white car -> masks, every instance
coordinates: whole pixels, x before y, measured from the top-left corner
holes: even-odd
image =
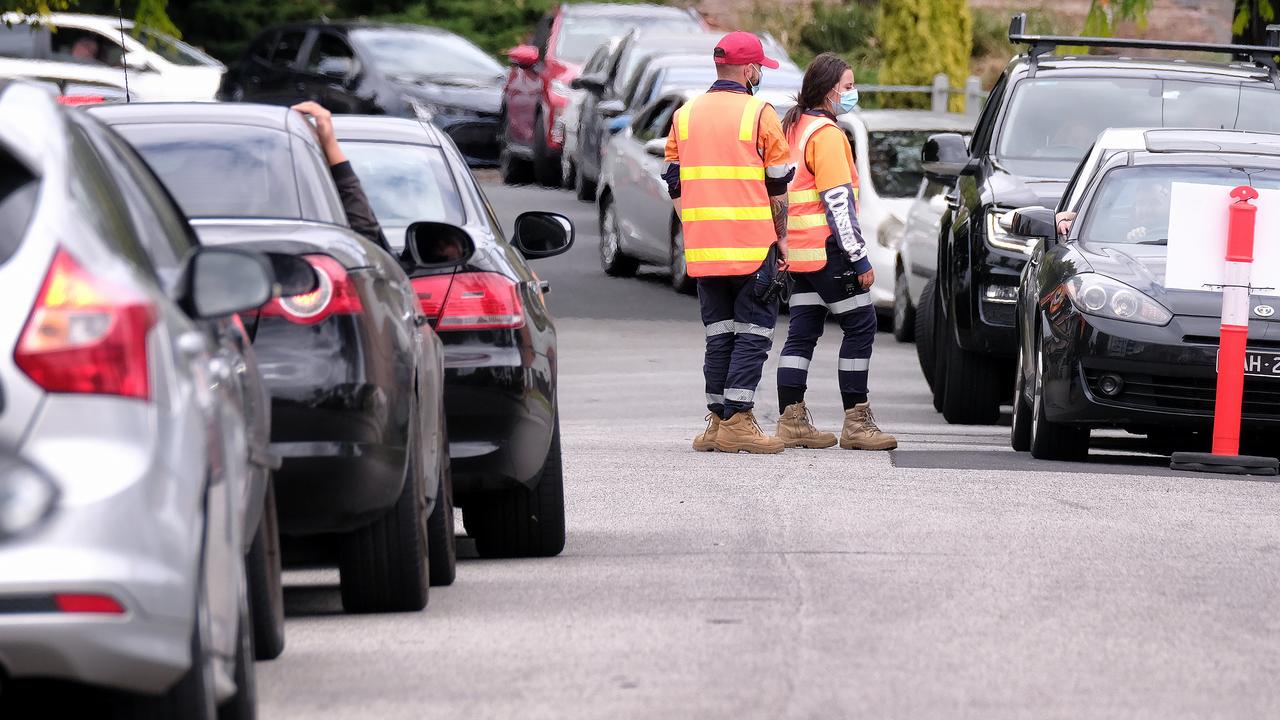
[[[920,150],[929,135],[941,132],[970,133],[975,119],[963,115],[909,110],[863,110],[838,116],[838,122],[850,138],[859,180],[858,218],[876,277],[870,292],[878,314],[888,316],[894,307],[896,277],[901,270],[898,253],[909,210],[918,191],[923,174],[920,164]]]
[[[170,36],[145,28],[135,29],[133,22],[113,17],[63,13],[35,17],[8,12],[0,25],[0,77],[20,77],[46,79],[73,79],[84,82],[124,84],[126,77],[131,97],[148,101],[186,101],[213,100],[226,68],[220,62],[197,49]]]

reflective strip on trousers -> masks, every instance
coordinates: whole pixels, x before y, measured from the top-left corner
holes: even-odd
[[[710,324],[705,326],[706,332],[706,336],[710,337],[723,334],[735,333],[735,322],[731,320],[725,320]]]
[[[824,306],[826,304],[818,293],[796,293],[791,296],[789,303],[790,307],[809,306]]]
[[[852,372],[869,371],[870,358],[840,358],[838,362],[838,370],[841,372]]]
[[[800,356],[788,356],[784,355],[779,357],[779,367],[807,371],[811,363],[810,359]]]
[[[864,293],[833,303],[828,303],[828,309],[834,314],[839,315],[853,310],[862,307],[871,305],[872,301],[870,293]]]
[[[774,334],[774,328],[770,328],[754,324],[735,322],[733,328],[734,334],[751,334],[771,339]]]
[[[732,388],[726,390],[724,396],[725,400],[728,401],[743,403],[753,402],[755,391],[751,389],[744,389]]]
[[[716,394],[706,393],[706,401],[708,405],[723,405],[725,401],[725,396],[721,394]]]

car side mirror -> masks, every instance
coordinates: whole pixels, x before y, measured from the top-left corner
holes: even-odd
[[[646,142],[644,146],[645,152],[656,157],[663,158],[665,157],[667,138],[662,137],[652,139]]]
[[[429,221],[420,221],[410,224],[406,230],[405,249],[414,267],[418,269],[434,269],[458,267],[467,263],[474,255],[476,248],[475,244],[469,233],[457,226],[449,223]]]
[[[275,296],[275,285],[271,263],[263,254],[246,250],[224,247],[201,247],[190,259],[187,270],[186,289],[180,303],[189,314],[198,319],[213,319],[258,308]]]
[[[614,118],[622,114],[626,111],[626,107],[622,100],[616,99],[611,99],[600,102],[597,106],[597,112],[604,118]]]
[[[539,52],[536,47],[529,45],[520,45],[508,51],[507,56],[510,63],[519,67],[527,69],[531,67],[537,63],[539,59]]]
[[[573,244],[575,231],[572,222],[566,217],[556,213],[541,211],[531,211],[520,214],[515,221],[513,245],[528,259],[537,259],[555,256],[568,250]]]
[[[301,257],[283,253],[269,252],[265,254],[273,272],[276,289],[275,295],[282,297],[291,297],[311,293],[318,289],[320,281],[312,265]]]
[[[575,89],[585,90],[596,95],[601,95],[605,92],[606,80],[601,74],[591,73],[593,74],[584,75],[577,77],[570,83],[571,87]]]
[[[326,57],[320,61],[317,69],[318,73],[324,77],[336,80],[347,80],[353,73],[355,65],[353,58],[345,57]]]
[[[1004,229],[1016,236],[1054,240],[1057,235],[1054,209],[1040,206],[1031,206],[1018,209],[1004,214],[999,221]]]
[[[970,158],[967,144],[962,135],[955,133],[943,133],[930,136],[923,146],[921,153],[922,167],[929,178],[938,182],[951,183],[970,170]]]
[[[630,124],[632,117],[628,114],[624,114],[610,120],[606,126],[607,131],[611,135],[616,134],[624,129]]]

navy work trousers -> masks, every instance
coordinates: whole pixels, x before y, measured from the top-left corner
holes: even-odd
[[[767,302],[761,299],[764,290],[777,273],[776,248],[771,251],[759,270],[751,275],[724,277],[701,277],[697,279],[697,289],[706,337],[704,368],[706,400],[708,409],[725,420],[739,412],[751,410],[754,405],[755,394],[770,350],[778,313],[778,299]]]
[[[847,255],[832,240],[826,246],[827,264],[815,272],[792,274],[794,284],[790,300],[790,319],[788,336],[780,356],[777,378],[781,403],[803,399],[807,384],[808,369],[818,340],[822,334],[828,314],[835,316],[844,333],[838,361],[838,383],[846,409],[867,396],[869,367],[877,324],[877,319],[869,291],[862,290]]]

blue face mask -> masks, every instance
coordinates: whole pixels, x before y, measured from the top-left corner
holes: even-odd
[[[857,88],[840,93],[839,104],[839,110],[843,113],[851,112],[857,107],[859,99],[859,94]]]
[[[763,77],[762,74],[762,68],[758,73],[756,81],[748,86],[748,88],[752,95],[758,94]]]

